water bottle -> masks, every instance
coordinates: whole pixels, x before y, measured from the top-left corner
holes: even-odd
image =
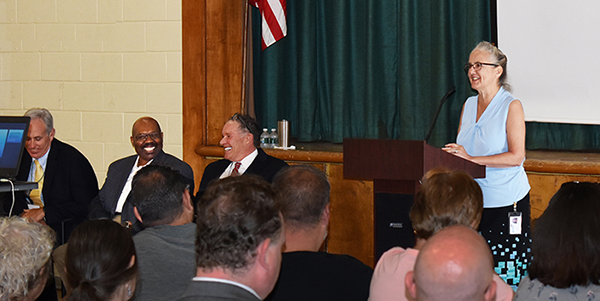
[[[279,146],[279,137],[277,133],[275,128],[273,128],[271,129],[270,140],[271,148],[274,148]]]
[[[263,128],[263,131],[261,135],[260,136],[260,147],[264,149],[269,148],[270,148],[270,143],[269,145],[270,139],[270,135],[267,128]]]

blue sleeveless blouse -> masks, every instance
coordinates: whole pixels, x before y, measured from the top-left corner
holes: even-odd
[[[469,97],[465,102],[460,131],[457,137],[457,143],[463,146],[468,154],[472,156],[488,156],[503,153],[508,151],[506,124],[510,104],[515,98],[503,88],[501,87],[477,122],[477,96]],[[531,190],[522,162],[519,166],[503,168],[486,167],[486,179],[475,179],[483,190],[484,208],[494,208],[508,206],[522,199]]]

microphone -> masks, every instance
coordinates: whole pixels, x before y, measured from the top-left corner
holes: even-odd
[[[446,93],[441,100],[433,119],[431,124],[427,135],[425,139],[425,143],[428,143],[434,127],[438,118],[440,112],[443,105],[449,96],[455,92],[455,86],[452,86]]]

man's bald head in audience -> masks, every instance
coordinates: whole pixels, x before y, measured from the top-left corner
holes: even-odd
[[[462,226],[452,226],[438,232],[429,239],[420,252],[416,261],[414,271],[407,274],[405,283],[410,294],[415,300],[487,300],[494,300],[496,293],[496,285],[492,278],[493,272],[493,260],[488,245],[480,235],[470,227]]]

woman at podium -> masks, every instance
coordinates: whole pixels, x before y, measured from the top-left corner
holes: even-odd
[[[494,259],[496,272],[510,285],[517,286],[531,262],[530,240],[530,206],[529,193],[530,187],[523,165],[525,158],[525,129],[524,112],[521,102],[509,93],[510,87],[507,82],[507,57],[496,47],[488,42],[481,42],[471,52],[468,63],[464,67],[473,90],[477,90],[477,95],[468,98],[463,106],[456,143],[447,144],[443,149],[450,153],[482,165],[486,165],[486,178],[476,180],[483,191],[484,209],[479,230],[490,246]]]

